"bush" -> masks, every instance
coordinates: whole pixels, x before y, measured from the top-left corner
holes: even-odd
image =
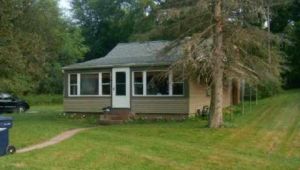
[[[281,92],[282,92],[281,84],[278,82],[264,82],[258,87],[259,93],[259,98],[265,98],[273,96],[279,94]]]
[[[31,95],[19,97],[29,103],[31,105],[45,105],[58,104],[62,104],[63,102],[63,95],[58,95],[54,94],[56,95],[50,94],[44,94],[40,95]]]

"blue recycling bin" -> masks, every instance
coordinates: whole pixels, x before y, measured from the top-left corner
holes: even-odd
[[[12,118],[8,117],[1,117],[0,115],[0,156],[2,156],[7,154],[11,154],[15,153],[16,150],[14,146],[10,146],[9,143],[9,129],[12,128],[13,122],[12,123]]]

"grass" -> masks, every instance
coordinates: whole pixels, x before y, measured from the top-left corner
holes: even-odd
[[[61,105],[44,106],[34,106],[27,112],[23,114],[8,114],[4,116],[12,116],[14,120],[14,127],[10,131],[10,143],[19,148],[30,145],[35,144],[38,142],[44,141],[64,131],[71,129],[82,127],[88,127],[94,125],[90,120],[83,119],[73,120],[75,119],[70,119],[62,115],[62,109]]]
[[[300,169],[300,91],[290,91],[278,96],[260,101],[251,108],[247,105],[245,114],[237,113],[231,121],[227,122],[231,128],[225,128],[214,130],[206,128],[208,122],[198,119],[191,119],[184,122],[129,123],[125,125],[100,127],[80,133],[71,139],[57,145],[27,153],[4,157],[0,158],[0,169],[131,169],[205,169],[267,169],[274,170]],[[71,120],[56,116],[61,107],[55,106],[43,119],[44,114],[32,114],[16,116],[16,125],[12,131],[12,141],[20,145],[24,145],[23,139],[30,140],[29,137],[33,135],[37,137],[45,138],[65,129],[85,126],[89,124],[83,120]],[[39,120],[44,120],[39,122],[32,119],[32,128],[38,127],[37,132],[21,131],[30,120],[26,116]],[[41,112],[52,107],[39,107]]]
[[[20,98],[24,100],[30,104],[31,105],[58,105],[63,103],[63,95],[53,94],[55,95],[43,94],[38,94],[40,95],[35,95],[21,96]]]

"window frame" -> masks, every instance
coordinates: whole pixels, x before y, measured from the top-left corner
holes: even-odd
[[[107,97],[111,96],[112,92],[112,73],[110,72],[101,72],[98,74],[101,74],[101,84],[99,81],[99,85],[100,87],[98,88],[102,90],[100,91],[99,92],[99,96],[102,96]],[[108,96],[107,94],[103,95],[103,85],[109,85],[110,89],[110,93]],[[103,79],[103,74],[109,74],[110,80],[110,82],[108,83],[103,83],[102,77]],[[100,78],[99,76],[99,80],[100,82]]]
[[[100,86],[99,83],[99,73],[93,72],[86,72],[84,73],[78,73],[80,74],[79,87],[80,88],[79,91],[79,93],[80,91],[79,96],[88,97],[99,96],[100,87],[99,86]],[[81,75],[92,75],[90,74],[95,74],[96,75],[97,73],[98,76],[98,94],[94,94],[84,95],[81,94]]]
[[[79,96],[80,96],[80,81],[79,83],[80,79],[80,74],[78,73],[69,73],[68,76],[68,96],[72,97]],[[72,75],[76,75],[76,80],[77,78],[76,84],[71,84],[71,77]],[[73,94],[71,94],[71,86],[75,86],[77,87],[77,91],[75,95]]]
[[[173,96],[171,94],[172,89],[170,89],[170,71],[168,74],[168,78],[167,76],[168,82],[168,90],[169,90],[168,94],[164,94],[158,95],[148,94],[147,89],[148,86],[147,79],[148,72],[168,72],[165,70],[149,70],[145,71],[146,75],[145,73],[146,85],[146,91],[145,96],[154,97],[159,97],[157,96],[162,97]]]
[[[171,84],[170,82],[169,87],[171,90],[171,95],[174,96],[184,96],[185,92],[185,84],[184,80],[180,81],[174,81],[174,76],[172,72],[170,72],[171,76],[170,77],[171,81],[170,79]],[[174,94],[174,84],[182,84],[182,89],[183,87],[182,91],[183,89],[183,94]]]
[[[167,95],[148,95],[147,92],[147,73],[150,72],[167,72],[167,70],[143,70],[139,71],[132,71],[132,83],[131,81],[132,87],[132,96],[135,97],[184,97],[185,95],[185,82],[183,79],[182,82],[178,82],[180,81],[173,82],[173,73],[170,71],[169,70],[168,78],[169,94]],[[135,76],[134,78],[135,72],[142,72],[143,78],[143,94],[135,94]],[[183,85],[183,94],[179,95],[174,95],[173,92],[173,84],[175,83],[182,83]]]
[[[145,75],[145,71],[133,71],[132,74],[132,95],[135,96],[144,96],[145,92],[146,92],[146,88],[145,79],[146,78]],[[135,78],[135,73],[142,73],[142,83],[138,83],[141,84],[142,84],[143,88],[143,94],[136,94],[135,91],[135,83],[136,85]]]
[[[111,74],[112,76],[111,72],[107,71],[103,71],[105,72],[91,72],[73,73],[68,73],[68,97],[110,97],[111,95],[111,90],[112,90],[111,86],[112,82],[111,84],[112,79]],[[98,76],[98,94],[92,95],[82,95],[81,92],[81,75],[83,74],[97,74]],[[106,85],[110,85],[110,95],[103,95],[102,90],[102,84],[103,86],[102,79],[102,74],[104,73],[108,73],[110,76],[110,83],[105,83]],[[77,93],[76,95],[72,95],[71,92],[71,85],[75,86],[74,85],[76,84],[71,84],[71,75],[76,75],[77,77]]]

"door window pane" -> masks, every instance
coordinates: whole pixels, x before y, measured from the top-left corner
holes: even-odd
[[[124,72],[116,72],[116,95],[119,96],[126,96],[126,73]]]
[[[116,87],[116,95],[119,96],[126,96],[126,89],[125,85],[121,84],[117,84]]]
[[[116,82],[119,83],[125,83],[126,81],[126,73],[124,72],[116,72]]]
[[[169,95],[169,85],[168,80],[169,82],[168,76],[163,76],[164,73],[162,72],[147,72],[147,95]]]
[[[98,95],[99,93],[99,83],[98,78],[99,78],[98,74],[81,74],[80,88],[81,92],[80,94],[83,95]]]

